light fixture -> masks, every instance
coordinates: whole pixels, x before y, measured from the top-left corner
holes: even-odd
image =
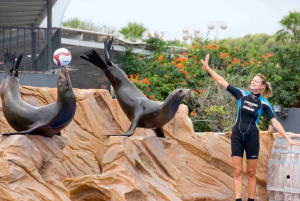
[[[281,117],[284,117],[288,115],[286,112],[286,110],[283,106],[279,104],[280,105],[274,105],[273,108],[275,113]]]

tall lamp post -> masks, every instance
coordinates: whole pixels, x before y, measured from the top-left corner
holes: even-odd
[[[214,29],[216,23],[217,29],[217,35],[216,40],[218,44],[219,32],[219,27],[224,30],[227,29],[227,23],[222,21],[213,21],[208,24],[208,29]]]
[[[183,40],[186,41],[189,39],[189,29],[185,28],[183,29],[182,30],[183,36]],[[200,29],[196,29],[198,28],[194,29],[194,37],[195,39],[199,39]]]

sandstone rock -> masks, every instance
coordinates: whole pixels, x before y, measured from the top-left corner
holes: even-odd
[[[192,122],[188,116],[188,110],[185,105],[181,105],[176,115],[164,128],[165,133],[168,139],[157,138],[152,130],[137,128],[132,137],[104,137],[105,134],[117,133],[122,134],[128,129],[130,123],[116,100],[111,97],[108,91],[93,89],[86,90],[74,89],[77,100],[76,114],[69,126],[62,131],[62,135],[50,138],[29,135],[21,136],[20,135],[0,137],[0,200],[51,200],[58,201],[101,200],[124,201],[147,200],[151,201],[202,200],[233,200],[232,175],[233,173],[230,154],[230,133],[225,134],[205,133],[196,134],[193,130]],[[257,172],[257,200],[266,200],[267,193],[266,186],[266,179],[270,147],[268,142],[273,143],[273,137],[266,132],[261,132],[261,148]],[[31,104],[40,106],[54,102],[56,98],[56,89],[27,87],[23,86],[21,90],[23,99]],[[0,133],[14,131],[7,123],[1,111],[0,116]],[[247,185],[245,174],[243,184],[244,188],[243,198],[246,199]]]

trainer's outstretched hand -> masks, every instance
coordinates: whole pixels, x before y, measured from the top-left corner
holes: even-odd
[[[203,63],[202,70],[207,70],[209,59],[209,54],[206,54],[206,56],[205,60],[201,59],[202,65]]]
[[[288,143],[291,148],[293,144],[294,145],[300,146],[300,142],[298,141],[289,140]]]

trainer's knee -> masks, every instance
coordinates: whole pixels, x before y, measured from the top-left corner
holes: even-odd
[[[239,168],[234,168],[234,177],[237,178],[242,176],[243,170]]]
[[[254,169],[250,168],[252,169],[247,169],[247,173],[248,177],[256,177],[256,169],[252,168]]]

